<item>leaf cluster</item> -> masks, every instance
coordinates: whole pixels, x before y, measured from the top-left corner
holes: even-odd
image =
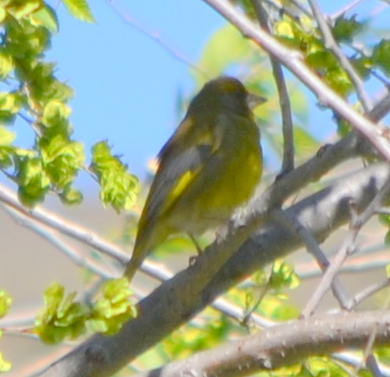
[[[66,204],[79,204],[82,200],[82,193],[74,187],[75,180],[85,164],[84,144],[72,138],[72,127],[70,122],[71,110],[68,104],[73,96],[73,90],[69,85],[59,80],[55,74],[56,64],[45,60],[45,54],[50,47],[52,35],[59,30],[58,19],[53,9],[41,0],[20,1],[14,0],[0,1],[0,19],[3,30],[0,43],[0,78],[6,91],[0,91],[0,169],[17,184],[19,198],[24,205],[31,207],[44,200],[48,192],[53,192]],[[137,181],[134,176],[127,173],[127,167],[121,163],[119,157],[110,157],[109,148],[102,142],[95,145],[93,149],[93,168],[101,185],[101,197],[104,203],[110,203],[117,211],[130,208],[135,199],[137,188]],[[22,118],[34,131],[34,145],[28,149],[18,147],[14,144],[15,136],[9,127]],[[93,22],[93,17],[85,0],[65,0],[64,4],[72,15],[84,21]],[[107,171],[112,168],[111,174]]]
[[[100,332],[104,334],[109,335],[117,332],[125,322],[136,315],[136,310],[129,300],[131,293],[127,279],[123,278],[121,279],[109,280],[103,283],[100,291],[100,295],[96,300],[93,306],[89,306],[80,302],[75,301],[76,292],[65,295],[64,287],[55,282],[45,291],[44,298],[45,306],[38,314],[35,324],[34,332],[38,334],[43,342],[50,344],[57,344],[67,339],[74,339],[84,334],[89,329],[95,332]]]

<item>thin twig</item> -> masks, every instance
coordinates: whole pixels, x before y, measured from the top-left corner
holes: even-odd
[[[378,324],[374,324],[373,328],[364,350],[364,357],[366,361],[366,366],[372,373],[374,377],[383,377],[379,370],[379,366],[375,357],[372,352],[376,339],[379,335],[378,333],[379,331]],[[388,294],[383,306],[382,310],[383,316],[385,316],[390,304],[390,294]],[[358,372],[360,368],[356,366],[355,370]]]
[[[12,208],[5,205],[3,205],[3,209],[17,222],[30,229],[61,251],[77,265],[105,279],[113,278],[115,274],[109,272],[105,269],[101,267],[93,261],[81,255],[81,253],[64,240],[61,240],[59,235],[48,227]]]
[[[297,15],[290,11],[291,10],[287,7],[282,6],[282,5],[271,0],[263,0],[264,2],[265,3],[266,3],[271,7],[275,9],[279,14],[284,14],[288,15],[291,19],[298,21],[298,19]]]
[[[77,240],[89,246],[98,250],[121,263],[125,264],[129,261],[129,256],[125,252],[115,245],[108,242],[90,230],[82,227],[64,219],[43,208],[39,205],[33,209],[27,209],[21,205],[16,196],[12,191],[5,186],[0,184],[0,201],[17,211],[28,217],[32,218]]]
[[[374,355],[371,353],[366,359],[366,366],[367,368],[371,373],[373,377],[384,377],[380,370],[380,368],[376,359]]]
[[[340,273],[355,273],[366,272],[371,270],[375,270],[382,269],[389,264],[388,252],[387,250],[380,253],[365,255],[349,258],[343,265],[340,270]],[[303,262],[295,265],[295,271],[299,276],[300,279],[310,279],[321,276],[321,271],[317,269],[317,265],[313,262]]]
[[[367,0],[355,0],[350,3],[344,6],[339,10],[328,17],[332,20],[334,20],[338,18],[351,10],[358,5]]]
[[[150,31],[145,28],[139,24],[127,14],[117,5],[115,1],[111,0],[106,2],[126,23],[145,36],[153,41],[161,47],[167,52],[175,59],[183,63],[189,67],[193,70],[202,75],[205,79],[209,80],[211,78],[205,72],[195,65],[189,60],[169,46],[166,42],[162,40],[161,36],[156,33]]]
[[[354,86],[356,90],[358,96],[362,104],[363,108],[366,113],[372,109],[372,104],[364,88],[362,80],[356,71],[335,40],[332,33],[330,28],[326,21],[317,4],[316,0],[308,0],[312,10],[314,16],[317,22],[318,26],[323,38],[324,42],[326,48],[331,50],[336,58],[337,58],[340,64],[348,75]]]
[[[348,103],[331,89],[304,64],[300,53],[287,48],[278,41],[256,26],[246,17],[237,11],[232,4],[226,0],[203,0],[234,25],[246,36],[252,39],[276,58],[293,73],[309,88],[318,96],[320,102],[330,107],[337,113],[344,118],[357,130],[365,136],[386,160],[390,161],[390,143],[387,131],[384,127],[372,123],[366,118],[348,105]]]
[[[390,278],[387,278],[387,279],[372,285],[366,288],[357,294],[347,303],[346,308],[347,310],[351,310],[357,306],[359,304],[379,291],[389,286],[390,286]]]
[[[306,318],[311,315],[330,286],[337,273],[339,273],[341,266],[347,257],[355,248],[355,240],[361,228],[376,212],[381,205],[384,199],[388,194],[390,190],[390,183],[388,182],[380,191],[362,213],[358,216],[354,215],[354,208],[353,203],[350,203],[350,208],[352,216],[351,223],[351,228],[344,241],[343,244],[337,253],[334,259],[326,271],[320,283],[317,287],[310,301],[306,305],[300,316]]]
[[[293,124],[291,110],[291,106],[282,68],[277,59],[270,55],[270,59],[277,89],[278,91],[280,107],[282,115],[282,120],[283,128],[282,126],[284,144],[283,142],[283,158],[281,174],[285,174],[294,169],[294,145]],[[262,3],[258,0],[252,0],[253,4],[260,26],[270,35],[271,31],[269,27],[267,14]]]
[[[272,218],[294,234],[297,233],[308,251],[316,258],[318,264],[324,273],[331,264],[319,246],[315,239],[303,224],[299,223],[296,219],[291,218],[284,212],[280,210],[274,210],[272,213]],[[332,291],[335,297],[339,303],[342,308],[346,305],[346,294],[344,289],[340,281],[336,278],[331,281],[331,285]],[[321,296],[319,299],[323,298]]]
[[[361,356],[351,352],[339,352],[337,353],[332,353],[330,356],[335,359],[340,361],[353,367],[356,367],[362,364],[362,360]],[[379,369],[383,377],[390,377],[390,369],[387,365],[379,364]],[[357,376],[355,372],[354,377]]]
[[[290,0],[291,3],[302,12],[307,16],[311,18],[312,16],[310,10],[306,9],[306,7],[302,5],[301,1],[297,0]]]

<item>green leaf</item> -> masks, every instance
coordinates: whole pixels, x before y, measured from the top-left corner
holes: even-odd
[[[55,67],[55,63],[49,63],[35,62],[32,68],[22,66],[22,71],[16,70],[19,76],[21,81],[26,81],[29,85],[30,95],[35,103],[44,105],[53,100],[57,100],[63,102],[70,100],[73,95],[73,90],[65,84],[57,80],[53,73]]]
[[[29,15],[36,10],[40,8],[42,4],[42,0],[13,0],[7,7],[7,11],[14,17],[18,20],[20,20],[25,17]]]
[[[7,13],[4,7],[2,6],[0,6],[0,23],[3,23],[5,21],[7,14]]]
[[[58,33],[59,29],[58,19],[56,13],[49,5],[45,4],[44,5],[44,6],[32,13],[30,16],[31,23],[36,26],[42,26],[44,27],[52,33]]]
[[[50,179],[44,171],[41,159],[27,156],[21,161],[17,175],[17,181],[19,185],[18,195],[21,202],[26,206],[31,207],[43,200],[50,187]]]
[[[11,55],[7,54],[4,50],[0,52],[0,78],[2,78],[3,79],[7,77],[10,72],[14,69],[14,62]]]
[[[129,288],[129,282],[126,278],[107,280],[103,285],[101,291],[102,296],[95,303],[91,317],[87,324],[92,330],[101,332],[107,335],[111,335],[119,331],[123,324],[131,318],[133,318],[137,315],[135,306],[128,300],[132,293],[132,292]]]
[[[386,265],[385,269],[387,278],[389,278],[390,276],[390,265],[388,265],[390,264]]]
[[[44,169],[50,179],[51,184],[58,188],[64,189],[67,185],[71,184],[74,179],[77,175],[84,163],[84,152],[83,145],[78,142],[69,141],[63,135],[59,134],[48,141],[49,142],[43,141],[40,143],[41,149],[42,161],[44,165]]]
[[[4,146],[9,145],[12,143],[15,138],[15,134],[4,127],[0,126],[0,146]]]
[[[71,110],[69,106],[58,100],[51,100],[47,102],[44,108],[41,120],[43,124],[47,127],[51,127],[57,125],[64,120],[67,120],[71,114]]]
[[[363,56],[365,57],[355,58],[351,58],[350,60],[352,64],[358,73],[362,78],[367,79],[369,78],[370,70],[372,68],[373,64],[371,57],[367,57]]]
[[[346,121],[342,118],[340,117],[336,117],[337,121],[337,130],[338,134],[340,137],[344,137],[351,131],[351,127],[350,123]]]
[[[231,64],[237,64],[245,58],[250,50],[248,43],[237,30],[236,28],[229,24],[227,24],[215,33],[209,40],[203,51],[202,55],[197,65],[199,69],[207,73],[211,77],[219,75],[228,68]]]
[[[117,156],[112,156],[110,149],[106,141],[103,141],[95,144],[92,148],[92,160],[91,169],[96,175],[101,186],[100,197],[104,204],[109,204],[118,212],[123,209],[129,209],[134,205],[139,188],[138,179],[127,172],[127,166],[123,164]]]
[[[1,146],[0,144],[0,168],[4,168],[3,169],[10,167],[12,164],[12,157],[15,151],[14,147],[12,146]]]
[[[4,127],[0,126],[0,167],[2,168],[6,168],[12,165],[12,157],[14,152],[14,148],[11,144],[15,138],[15,134]]]
[[[11,369],[12,365],[8,362],[4,360],[2,355],[0,352],[0,373],[4,373],[9,371]]]
[[[0,122],[4,124],[11,124],[13,123],[18,112],[20,111],[23,104],[23,97],[17,92],[0,92]]]
[[[59,195],[61,200],[64,204],[71,205],[79,204],[83,201],[83,197],[82,193],[78,190],[73,188],[69,185],[65,187],[65,188]]]
[[[6,315],[10,308],[12,303],[12,299],[5,291],[1,290],[0,291],[0,318]]]
[[[51,35],[49,31],[42,27],[36,27],[32,25],[30,20],[24,19],[18,22],[11,18],[7,18],[7,24],[6,22],[7,32],[4,42],[5,50],[13,56],[17,75],[16,79],[23,78],[27,78],[30,73],[37,64],[44,50],[50,47],[50,41]]]
[[[319,146],[319,142],[308,132],[303,128],[298,126],[294,126],[294,142],[295,148],[297,152],[297,156],[300,158],[307,158],[317,152]]]
[[[390,228],[390,215],[384,214],[380,214],[378,217],[379,220],[381,224],[389,228]]]
[[[338,63],[334,55],[323,46],[316,44],[311,45],[307,55],[306,56],[306,62],[312,67],[317,70],[323,70],[325,71],[332,67],[336,66]]]
[[[94,23],[96,21],[95,20],[92,13],[86,0],[63,0],[63,2],[66,7],[71,15],[77,19],[78,19],[84,22]]]
[[[73,339],[85,332],[85,324],[86,320],[89,315],[89,309],[84,305],[74,301],[75,293],[71,293],[65,297],[63,287],[57,283],[53,283],[44,293],[44,302],[45,306],[39,312],[36,319],[34,331],[38,334],[43,342],[50,344],[57,344],[67,338]]]
[[[332,30],[334,38],[339,41],[351,42],[354,36],[360,32],[363,28],[363,24],[357,21],[356,20],[356,14],[349,18],[345,18],[345,15],[338,17],[335,22],[334,26]]]
[[[274,28],[275,35],[285,44],[290,48],[297,49],[301,51],[306,53],[312,45],[318,43],[318,39],[316,36],[315,28],[311,19],[305,16],[301,17],[301,22],[304,26],[303,28],[294,21],[286,17],[285,17],[280,21],[275,23]]]
[[[344,97],[350,93],[353,88],[353,86],[349,77],[345,71],[338,65],[333,67],[329,67],[326,71],[323,78],[327,84],[342,96]]]
[[[387,40],[383,39],[379,44],[374,47],[372,56],[372,60],[373,64],[379,67],[383,70],[385,74],[390,75],[390,40]]]
[[[384,242],[386,246],[390,246],[390,229],[386,234],[384,240]]]
[[[277,259],[274,263],[272,267],[272,271],[271,276],[269,280],[269,283],[272,288],[277,291],[284,287],[293,288],[299,285],[299,277],[295,273],[293,268],[281,259]]]

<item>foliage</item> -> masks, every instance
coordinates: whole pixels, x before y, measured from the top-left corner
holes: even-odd
[[[64,288],[57,283],[53,283],[45,292],[44,296],[45,306],[38,314],[35,325],[35,331],[44,342],[55,344],[61,342],[68,337],[72,339],[77,337],[85,332],[85,323],[88,313],[88,308],[83,304],[74,302],[76,293],[74,292],[64,297]]]
[[[99,184],[101,202],[112,207],[117,212],[130,210],[136,202],[139,189],[139,182],[117,155],[113,155],[108,141],[99,141],[93,145],[88,169],[83,143],[73,138],[70,102],[74,94],[70,86],[56,77],[56,64],[47,60],[46,54],[53,41],[52,36],[60,31],[56,10],[42,0],[0,0],[0,21],[2,26],[0,48],[0,170],[16,184],[20,201],[27,207],[31,208],[44,201],[49,193],[54,194],[65,204],[79,204],[84,196],[75,186],[76,179],[81,172],[88,172]],[[290,299],[291,290],[299,287],[300,281],[293,267],[285,260],[276,260],[269,270],[258,272],[225,294],[225,299],[242,308],[242,318],[234,317],[210,307],[139,358],[138,365],[150,368],[175,359],[187,357],[198,351],[210,349],[230,339],[260,331],[252,319],[261,317],[277,322],[298,318],[301,308]],[[228,24],[215,32],[207,42],[197,63],[198,71],[192,73],[197,89],[204,81],[203,73],[212,76],[224,74],[238,75],[252,92],[269,96],[268,105],[258,109],[255,114],[262,133],[263,146],[266,151],[265,182],[269,166],[279,165],[282,156],[279,100],[267,56],[255,43],[244,38],[232,25]],[[44,308],[39,311],[33,328],[26,331],[36,333],[44,343],[56,344],[94,332],[100,332],[108,336],[118,332],[125,322],[137,316],[137,310],[130,300],[132,294],[127,279],[105,280],[97,294],[93,293],[93,302],[76,301],[77,292],[66,294],[63,286],[54,282],[44,293]],[[300,53],[303,61],[332,89],[359,109],[361,108],[355,85],[345,67],[330,49],[315,19],[300,11],[286,6],[283,12],[269,12],[273,32],[284,45]],[[363,83],[390,74],[390,41],[381,35],[372,39],[370,20],[345,12],[329,21],[332,36],[340,47]],[[305,161],[316,154],[321,143],[308,124],[308,108],[305,95],[299,83],[289,75],[286,80],[293,110],[294,136],[293,143],[296,149],[296,162]],[[329,356],[314,356],[295,365],[268,372],[260,372],[259,376],[325,376],[368,375],[366,370],[355,372],[352,367]],[[153,256],[165,261],[168,255],[175,258],[185,249],[193,251],[188,239],[180,235],[165,242]],[[95,19],[86,0],[62,0],[70,15],[84,22],[93,23]],[[21,148],[11,127],[22,120],[33,130],[34,138],[31,148]],[[249,0],[234,0],[235,5],[252,21],[256,22],[256,14]],[[383,213],[379,218],[385,232],[384,243],[390,244],[390,216]],[[11,298],[0,290],[0,318],[7,313],[11,304]],[[351,127],[336,114],[338,137],[349,135]],[[123,235],[123,240],[133,242],[137,219],[130,217],[129,224],[130,232]],[[389,362],[390,356],[387,349],[377,349],[377,355],[382,362]],[[0,355],[0,373],[9,370],[10,366]],[[199,241],[206,246],[211,239],[206,236]],[[364,49],[357,48],[362,40],[366,44]],[[319,104],[324,110],[327,104]]]
[[[10,308],[12,303],[12,299],[5,291],[1,290],[0,291],[0,318],[1,318],[6,315]],[[11,368],[11,364],[5,360],[4,361],[3,356],[0,352],[0,373],[9,371]],[[0,329],[0,339],[2,335],[2,332]]]
[[[138,181],[136,177],[127,173],[127,167],[121,163],[120,159],[116,156],[112,156],[107,142],[99,142],[92,147],[92,159],[91,170],[96,174],[101,188],[100,195],[101,201],[105,204],[109,203],[118,212],[122,209],[129,210],[134,204],[136,199],[136,195],[138,191]]]
[[[101,289],[101,297],[98,298],[92,307],[82,303],[73,301],[76,295],[75,291],[65,296],[63,287],[57,283],[53,283],[45,292],[44,296],[45,306],[38,314],[35,325],[34,331],[39,335],[43,342],[50,344],[57,344],[68,338],[72,339],[76,338],[85,333],[88,327],[95,332],[100,332],[108,335],[116,333],[122,326],[124,322],[136,315],[135,309],[128,300],[131,293],[128,287],[128,283],[127,279],[124,278],[115,280],[105,281]]]
[[[90,9],[88,4],[86,0],[63,0],[63,2],[66,7],[71,15],[76,18],[82,21],[87,22],[95,22],[95,20]]]
[[[1,44],[1,78],[11,89],[0,94],[1,117],[3,125],[13,124],[19,113],[31,126],[35,132],[35,146],[27,150],[16,147],[13,143],[12,134],[3,127],[1,129],[1,167],[7,170],[8,175],[13,176],[18,185],[19,199],[28,207],[44,200],[45,195],[50,191],[57,192],[65,204],[79,203],[82,195],[71,186],[84,162],[84,153],[82,144],[71,139],[72,132],[69,120],[70,112],[67,102],[72,98],[73,92],[69,86],[57,80],[54,73],[55,64],[44,61],[45,52],[51,45],[51,32],[58,30],[58,24],[53,10],[46,4],[41,1],[7,1],[2,5],[4,37]]]
[[[17,184],[19,199],[26,207],[33,207],[38,203],[44,201],[47,193],[55,193],[64,204],[79,204],[83,199],[82,193],[74,187],[75,179],[84,168],[85,156],[83,144],[72,137],[73,130],[70,122],[71,110],[69,103],[73,96],[73,89],[67,84],[58,80],[55,73],[56,64],[45,59],[52,42],[52,36],[59,31],[57,14],[51,6],[41,0],[20,1],[16,0],[5,0],[0,2],[1,41],[0,46],[0,78],[1,82],[0,101],[0,169]],[[65,339],[78,337],[86,331],[87,325],[92,329],[108,334],[116,332],[124,321],[135,315],[134,308],[127,300],[130,292],[125,281],[104,282],[102,295],[91,308],[74,300],[76,292],[65,296],[63,287],[54,283],[44,294],[45,308],[38,314],[34,331],[47,343],[59,343]],[[101,195],[104,202],[112,205],[117,211],[130,208],[134,202],[138,186],[136,178],[129,173],[118,157],[111,156],[109,148],[105,142],[95,144],[92,164],[97,177],[101,184]],[[15,143],[15,133],[9,127],[24,120],[34,132],[33,146],[27,149],[18,147]],[[64,3],[72,16],[86,22],[95,22],[86,0],[65,0]],[[5,315],[11,299],[2,292],[0,299],[0,316]],[[0,372],[10,369],[10,364],[0,358]]]

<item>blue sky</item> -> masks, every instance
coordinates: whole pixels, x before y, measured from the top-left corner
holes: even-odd
[[[189,94],[193,89],[189,65],[177,57],[182,56],[187,61],[196,64],[204,45],[212,33],[224,25],[224,20],[202,0],[141,0],[89,0],[97,24],[86,24],[72,18],[58,0],[48,0],[49,4],[56,8],[59,16],[60,32],[53,38],[52,47],[48,54],[49,59],[57,62],[57,76],[75,89],[75,96],[71,103],[73,112],[71,120],[74,127],[74,137],[85,144],[88,153],[93,143],[107,138],[115,154],[123,155],[123,160],[129,165],[130,171],[143,178],[147,161],[155,156],[176,127],[179,120],[176,108],[176,101],[179,91]],[[318,129],[317,135],[328,135],[335,130],[329,120],[329,112],[320,111],[311,105],[310,119],[325,120],[328,130]],[[18,141],[29,147],[33,139],[31,131],[25,123],[18,131]],[[331,14],[350,1],[331,1],[320,1],[322,9]],[[130,19],[153,35],[157,36],[158,41],[152,39],[124,20]],[[79,181],[83,187],[90,187],[92,180],[83,178]],[[159,40],[178,56],[173,55],[160,45]],[[315,98],[309,96],[309,101],[314,104]]]
[[[153,35],[159,35],[159,39],[177,54],[194,63],[199,57],[203,46],[212,33],[224,24],[223,19],[201,1],[186,1],[166,0],[159,2],[152,0],[111,2],[122,9],[119,15],[109,1],[100,0],[89,2],[98,24],[85,24],[70,17],[62,5],[58,9],[60,32],[53,39],[52,48],[48,55],[49,59],[59,62],[57,74],[60,79],[65,80],[75,89],[75,96],[71,104],[73,110],[72,119],[75,138],[85,143],[88,150],[94,142],[107,138],[117,154],[122,154],[131,171],[142,176],[148,159],[156,155],[177,125],[176,101],[178,90],[183,90],[189,94],[193,88],[188,65],[173,56],[156,42],[124,21],[123,16],[130,18]]]

